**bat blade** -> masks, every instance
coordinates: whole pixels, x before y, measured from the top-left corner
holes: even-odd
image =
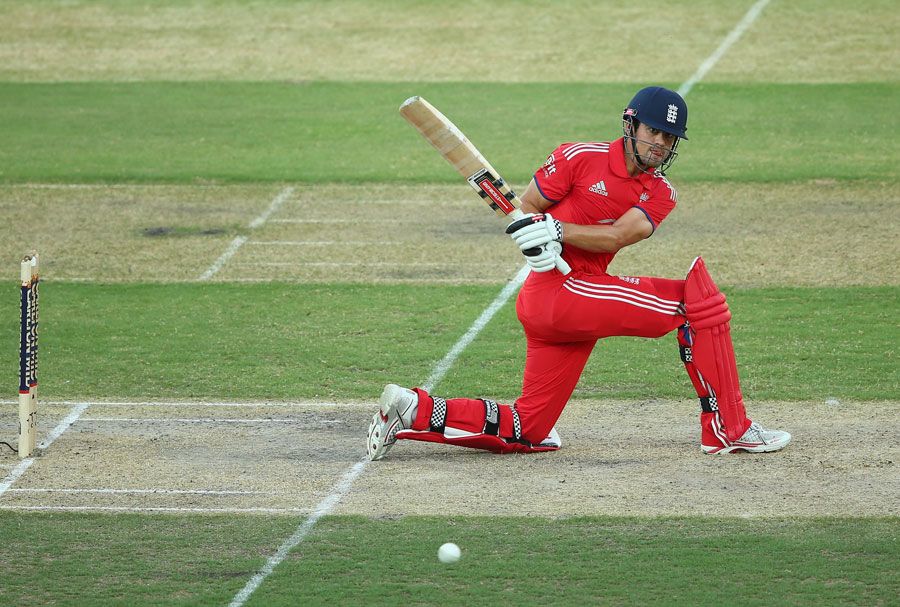
[[[400,107],[400,113],[454,168],[495,212],[499,216],[514,220],[520,219],[525,216],[520,209],[521,201],[511,188],[481,153],[468,139],[453,122],[421,96],[415,96],[406,100]],[[557,268],[564,274],[569,274],[570,268],[562,257],[557,257]],[[524,254],[533,255],[540,253],[540,249],[530,249]]]
[[[422,97],[414,96],[404,102],[400,108],[400,113],[471,185],[495,212],[499,217],[508,216],[512,219],[518,219],[523,215],[519,209],[521,203],[514,191],[508,186],[496,170],[459,129],[448,118]]]

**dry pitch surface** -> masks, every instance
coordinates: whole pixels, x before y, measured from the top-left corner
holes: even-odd
[[[514,276],[521,266],[520,256],[503,232],[504,223],[484,208],[468,186],[320,185],[200,186],[122,186],[0,185],[0,213],[22,228],[0,242],[0,259],[14,259],[32,245],[44,255],[43,274],[49,280],[120,282],[162,282],[199,280],[215,265],[237,237],[246,240],[208,279],[230,281],[480,283],[500,285]],[[689,184],[679,187],[680,204],[652,238],[619,253],[610,271],[617,274],[683,277],[693,258],[702,253],[719,284],[743,287],[883,285],[900,285],[900,270],[895,262],[895,239],[900,219],[900,189],[895,184],[822,182],[795,184]],[[2,270],[6,279],[14,281],[16,268],[10,265]],[[743,246],[735,247],[728,239],[738,236]]]
[[[654,61],[641,61],[646,81],[684,81],[744,14],[746,7],[706,1],[676,3],[673,10],[650,11],[603,2],[572,2],[566,11],[548,11],[546,2],[496,2],[491,23],[518,25],[501,36],[486,35],[471,18],[485,4],[465,1],[423,13],[406,9],[412,2],[381,3],[341,0],[327,3],[161,3],[153,9],[125,3],[3,3],[0,7],[0,81],[256,80],[417,81],[483,81],[501,72],[509,82],[613,82],[633,79],[634,59],[652,51]],[[898,403],[748,403],[760,421],[791,430],[796,440],[781,454],[710,457],[699,454],[695,401],[686,395],[684,401],[625,403],[578,399],[567,408],[559,424],[566,447],[556,454],[505,457],[432,445],[402,444],[385,461],[369,465],[334,512],[386,516],[410,513],[537,514],[552,516],[576,514],[897,515]],[[135,281],[247,280],[486,283],[500,285],[514,276],[522,262],[466,188],[296,186],[276,212],[266,213],[290,185],[231,187],[0,186],[0,214],[23,229],[0,240],[0,259],[17,258],[26,245],[40,249],[46,280]],[[363,441],[372,403],[225,406],[92,405],[2,497],[0,508],[236,509],[252,512],[310,512],[364,453]],[[703,253],[721,285],[898,285],[895,243],[900,205],[896,185],[815,183],[791,185],[681,186],[679,209],[654,238],[618,256],[613,272],[682,277],[694,254]],[[894,37],[900,18],[892,1],[870,1],[863,11],[842,1],[772,2],[735,48],[704,78],[711,82],[893,82],[900,68]],[[40,433],[44,437],[72,406],[43,406]],[[364,225],[336,222],[330,207],[337,203],[368,218]],[[723,226],[740,231],[743,247],[709,247],[723,236]],[[534,44],[550,31],[564,31],[577,45]],[[441,237],[449,224],[467,237],[463,249]],[[678,32],[670,46],[645,32]],[[450,63],[438,51],[451,43],[459,52]],[[243,241],[218,269],[216,263],[237,239]],[[2,458],[0,475],[14,468],[15,459]],[[13,281],[15,268],[3,267],[0,280]]]
[[[558,424],[565,448],[551,454],[500,456],[478,451],[402,440],[383,461],[370,463],[333,513],[371,516],[430,515],[435,513],[473,515],[572,516],[582,515],[849,516],[900,515],[900,479],[895,471],[900,451],[900,414],[895,403],[749,403],[750,411],[759,419],[794,432],[794,442],[780,454],[709,456],[700,453],[694,400],[628,403],[579,399],[568,406]],[[214,511],[278,514],[311,514],[339,480],[364,454],[364,435],[373,407],[367,403],[292,403],[213,407],[194,404],[129,405],[93,403],[1,500],[0,508],[25,509],[187,512]],[[68,405],[43,406],[41,430],[43,436],[71,409]],[[12,467],[9,458],[0,462],[0,475]]]
[[[687,393],[684,400],[622,403],[575,398],[558,424],[566,445],[559,453],[531,456],[501,456],[441,446],[402,442],[385,461],[369,464],[334,513],[382,516],[446,513],[561,516],[581,514],[871,516],[897,514],[900,408],[894,403],[747,403],[752,415],[764,423],[792,431],[795,441],[781,454],[710,457],[699,453],[696,403]],[[46,280],[196,281],[212,267],[237,236],[247,240],[208,280],[484,282],[499,286],[516,274],[521,262],[496,221],[465,186],[21,186],[0,187],[0,209],[13,215],[24,206],[38,210],[25,230],[0,243],[0,254],[13,257],[25,242],[37,242],[44,257]],[[240,406],[93,404],[0,500],[2,508],[180,511],[226,511],[281,514],[310,513],[364,454],[364,436],[374,403],[250,404]],[[654,238],[619,256],[615,272],[679,276],[695,254],[703,252],[722,285],[897,285],[897,268],[888,262],[899,213],[897,189],[877,184],[811,183],[760,187],[695,184],[682,188],[684,202]],[[745,249],[710,250],[708,243],[723,235],[723,225],[741,231]],[[46,436],[72,405],[42,406],[41,436]],[[467,232],[463,249],[440,237],[449,225]],[[366,218],[354,224],[333,214],[335,204]],[[4,477],[17,462],[3,458],[0,472]],[[834,248],[833,234],[839,230],[845,246]]]
[[[31,81],[239,80],[332,81],[494,81],[499,73],[506,82],[617,82],[634,80],[636,59],[645,81],[683,82],[743,16],[750,4],[679,0],[651,10],[637,3],[588,0],[574,0],[556,8],[544,2],[503,0],[490,3],[490,20],[482,19],[487,5],[476,0],[430,4],[425,11],[415,0],[380,3],[363,0],[338,0],[330,2],[252,3],[241,2],[136,4],[109,2],[63,2],[44,4],[6,2],[0,5],[0,25],[4,34],[0,50],[0,80]],[[714,82],[891,82],[900,70],[900,60],[895,41],[900,19],[892,0],[869,0],[864,8],[841,0],[803,0],[771,3],[734,51],[727,54],[704,80]],[[446,59],[446,48],[454,49],[452,62]]]

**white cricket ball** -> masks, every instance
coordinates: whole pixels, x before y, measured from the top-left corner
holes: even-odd
[[[459,560],[461,556],[461,549],[454,543],[448,542],[441,545],[438,551],[438,559],[443,563],[453,563]]]

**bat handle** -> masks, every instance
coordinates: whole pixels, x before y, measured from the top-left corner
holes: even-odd
[[[567,275],[571,272],[571,268],[567,262],[559,254],[556,259],[556,267],[563,275]],[[527,256],[534,256],[540,254],[541,250],[539,247],[534,247],[523,251],[523,254]]]
[[[556,260],[556,267],[563,275],[567,275],[571,272],[571,268],[567,262],[559,255]]]

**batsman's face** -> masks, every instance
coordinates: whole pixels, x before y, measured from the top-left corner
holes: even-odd
[[[637,153],[644,165],[650,168],[656,168],[663,164],[668,157],[677,140],[675,135],[650,127],[644,123],[640,123],[635,134],[635,141]]]

